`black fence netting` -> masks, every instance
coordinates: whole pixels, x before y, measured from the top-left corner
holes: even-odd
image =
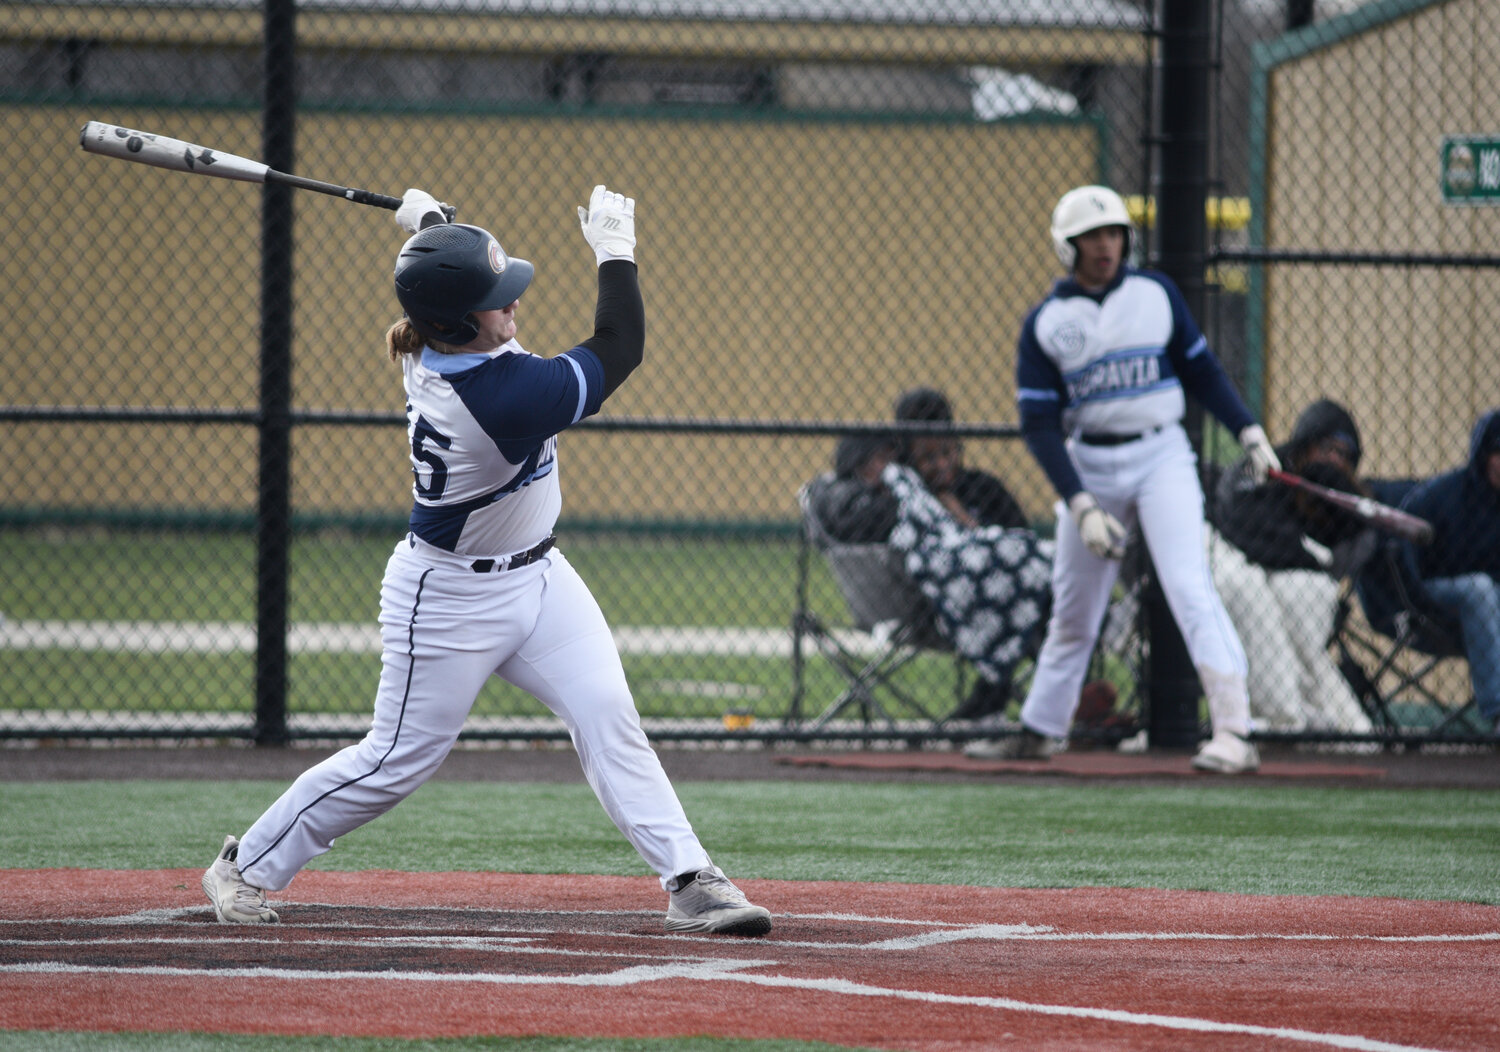
[[[813,0],[206,0],[16,0],[0,26],[0,121],[12,146],[0,175],[8,338],[0,348],[0,737],[347,738],[364,733],[382,666],[381,576],[447,449],[431,421],[408,418],[402,368],[387,356],[384,331],[402,316],[391,275],[406,234],[378,199],[424,189],[536,268],[515,315],[521,347],[551,359],[594,333],[598,263],[576,215],[597,183],[633,197],[647,333],[644,362],[602,407],[560,437],[558,551],[584,576],[611,626],[636,703],[654,738],[968,740],[1015,729],[1049,611],[1072,578],[1050,581],[1056,546],[1079,538],[1021,429],[1017,361],[1023,322],[1062,276],[1052,210],[1070,188],[1111,186],[1131,220],[1131,264],[1164,272],[1288,471],[1428,518],[1437,540],[1415,545],[1285,483],[1247,484],[1236,434],[1194,397],[1184,414],[1207,511],[1202,558],[1243,652],[1255,734],[1353,747],[1490,739],[1500,709],[1499,466],[1480,425],[1499,403],[1500,117],[1479,73],[1500,57],[1500,8],[1478,2]],[[1177,630],[1166,595],[1200,551],[1177,543],[1198,494],[1183,488],[1173,532],[1142,540],[1130,502],[1115,507],[1131,534],[1099,623],[1073,726],[1078,745],[1190,745],[1213,719],[1200,676],[1202,613]],[[1062,427],[1080,432],[1079,407],[1175,387],[1170,358],[1149,326],[1104,353],[1076,336],[1092,369],[1056,363]],[[564,724],[528,692],[492,676],[479,692],[465,734],[521,740],[565,737]],[[830,485],[864,509],[855,522],[826,513]]]

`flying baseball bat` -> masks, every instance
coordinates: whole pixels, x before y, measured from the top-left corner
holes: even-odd
[[[1376,528],[1421,545],[1429,544],[1433,538],[1433,527],[1428,521],[1417,516],[1366,497],[1337,490],[1312,482],[1296,474],[1276,469],[1269,469],[1269,476],[1282,483],[1313,495],[1353,514]]]
[[[90,120],[80,133],[80,145],[87,152],[176,171],[246,182],[281,184],[340,197],[353,202],[394,210],[401,206],[402,199],[364,190],[325,182],[278,171],[261,162],[170,137]],[[454,218],[452,206],[442,205],[450,221]]]

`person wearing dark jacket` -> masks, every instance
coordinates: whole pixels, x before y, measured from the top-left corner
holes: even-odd
[[[1010,529],[1026,529],[1031,524],[1019,503],[998,477],[964,465],[962,442],[955,435],[909,435],[900,447],[900,460],[915,469],[925,485],[962,527],[998,526]],[[954,415],[951,403],[943,392],[929,387],[918,387],[903,392],[895,402],[894,415],[897,422],[953,423]]]
[[[1374,550],[1376,537],[1357,517],[1270,479],[1256,484],[1241,462],[1223,472],[1209,499],[1210,541],[1214,582],[1246,650],[1251,711],[1258,728],[1295,733],[1306,730],[1368,733],[1373,726],[1326,649],[1338,604],[1338,582],[1358,569]],[[1344,492],[1364,492],[1356,474],[1362,453],[1358,428],[1349,412],[1339,403],[1324,398],[1309,405],[1298,417],[1290,440],[1275,451],[1289,471]]]
[[[834,540],[847,543],[881,543],[887,540],[897,521],[897,500],[881,479],[881,470],[896,457],[898,447],[894,437],[849,435],[840,439],[835,449],[833,473],[820,476],[811,483],[810,493],[813,509],[824,529]]]
[[[1429,521],[1434,529],[1433,543],[1419,548],[1406,546],[1405,558],[1416,568],[1428,598],[1459,618],[1475,697],[1482,717],[1500,734],[1500,409],[1493,409],[1480,416],[1471,434],[1468,459],[1465,466],[1431,478],[1414,489],[1402,504],[1405,509]]]

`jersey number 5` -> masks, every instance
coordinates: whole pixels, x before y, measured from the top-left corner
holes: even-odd
[[[434,429],[420,414],[412,426],[411,443],[416,493],[425,500],[432,501],[440,500],[444,492],[448,478],[448,468],[444,460],[432,447],[448,450],[452,440]],[[424,483],[422,464],[428,465],[427,479]]]

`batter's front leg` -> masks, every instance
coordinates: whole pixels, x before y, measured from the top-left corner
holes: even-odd
[[[1195,461],[1186,445],[1164,460],[1147,479],[1138,498],[1139,521],[1161,588],[1204,688],[1214,730],[1244,737],[1250,733],[1250,711],[1246,679],[1248,667],[1241,641],[1215,587],[1208,560],[1203,511],[1203,494],[1198,482]]]
[[[673,876],[702,869],[712,865],[641,726],[611,632],[587,586],[559,552],[554,554],[535,631],[518,653],[496,670],[503,678],[537,697],[566,722],[587,780],[614,824],[661,879],[664,889]]]

